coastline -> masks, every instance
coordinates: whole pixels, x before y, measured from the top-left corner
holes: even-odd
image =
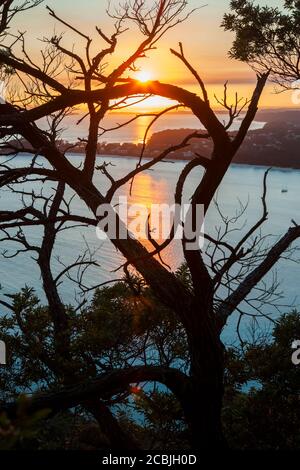
[[[282,171],[300,171],[300,161],[299,166],[279,165],[276,164],[270,165],[262,162],[261,164],[256,163],[242,162],[232,162],[230,166],[236,167],[243,166],[241,167],[266,168],[266,169],[271,168],[276,169]],[[96,157],[97,159],[104,158],[114,159],[115,158],[119,159],[120,158],[128,159],[139,160],[139,156],[130,154],[97,154]],[[187,162],[193,159],[189,157],[182,157],[180,158],[168,158],[161,161],[160,163],[166,163]],[[66,155],[68,157],[75,157],[82,158],[86,155],[82,152],[67,152]],[[25,152],[21,152],[17,155],[27,157],[32,155]],[[143,161],[149,161],[154,157],[148,156],[143,157]],[[0,154],[0,163],[2,158],[7,160],[7,156]]]
[[[249,130],[239,151],[232,163],[251,166],[268,167],[299,170],[300,166],[299,154],[300,142],[300,109],[277,111],[271,110],[259,110],[257,116],[257,123],[261,122],[262,127]],[[189,135],[196,131],[205,135],[205,131],[188,125],[195,124],[188,121],[176,122],[176,129],[169,120],[166,128],[161,127],[148,138],[145,150],[141,141],[124,141],[119,138],[114,141],[99,141],[97,148],[97,156],[111,159],[118,158],[134,158],[138,159],[144,150],[143,159],[151,159],[159,157],[165,149],[178,145]],[[197,153],[209,159],[213,150],[212,141],[208,138],[196,139],[189,139],[188,145],[169,154],[163,161],[191,161]],[[69,138],[57,140],[56,144],[62,154],[82,157],[85,153],[85,142],[78,140],[73,140],[69,134]],[[16,147],[20,147],[19,155],[22,156],[22,147],[28,147],[28,143],[24,141],[12,140],[11,142]],[[7,148],[3,146],[0,151],[0,157],[11,158],[9,142]],[[232,140],[236,137],[237,131],[233,130],[229,133]]]
[[[265,163],[257,164],[259,163],[239,162],[233,161],[230,166],[243,166],[263,168],[272,168],[284,171],[300,171],[300,161],[298,166],[280,165],[272,164],[274,165],[269,165]],[[112,159],[115,158],[120,159],[118,158],[132,159],[139,160],[139,156],[130,154],[126,155],[122,154],[97,154],[96,158],[108,158]],[[159,163],[166,163],[187,162],[193,159],[189,157],[173,158],[170,157],[163,160]],[[75,157],[84,157],[85,155],[84,153],[74,152],[75,153],[69,152],[65,155]],[[154,157],[148,156],[143,157],[143,161],[149,161]]]

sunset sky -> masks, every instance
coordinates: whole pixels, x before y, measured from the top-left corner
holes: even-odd
[[[176,48],[178,42],[182,41],[187,55],[195,67],[199,70],[207,85],[212,104],[216,103],[213,97],[214,93],[221,97],[224,81],[229,80],[231,93],[238,91],[240,96],[250,96],[255,82],[255,73],[246,65],[228,58],[228,51],[231,45],[233,37],[231,33],[225,32],[219,27],[224,13],[229,10],[229,0],[190,0],[190,8],[203,7],[198,10],[184,23],[172,30],[161,40],[157,51],[152,51],[150,57],[139,62],[142,70],[146,77],[175,84],[186,87],[193,91],[197,92],[197,88],[189,74],[176,58],[171,55],[169,51],[170,47]],[[82,2],[74,2],[74,0],[48,0],[47,4],[59,14],[84,32],[92,36],[95,25],[101,26],[108,36],[112,31],[112,23],[105,13],[107,0],[86,0]],[[55,29],[56,34],[67,29],[48,16],[44,4],[36,9],[24,14],[22,24],[17,25],[20,29],[28,31],[28,48],[36,55],[41,47],[41,43],[35,39],[51,35]],[[274,94],[274,87],[271,83],[265,90],[261,103],[262,107],[296,107],[292,104],[290,93]],[[137,44],[138,32],[134,27],[124,34],[113,60],[113,64],[123,60],[128,52],[133,50]],[[83,44],[69,31],[64,37],[64,43],[70,47],[73,43],[79,52]],[[155,97],[148,105],[156,107],[163,104],[161,99]],[[279,0],[267,0],[268,6],[280,6],[284,2]],[[100,44],[99,37],[95,34],[95,45]],[[112,0],[113,5],[119,1]],[[260,0],[260,4],[266,3]]]

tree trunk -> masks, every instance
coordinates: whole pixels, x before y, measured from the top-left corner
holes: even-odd
[[[223,449],[226,445],[222,430],[221,416],[224,386],[223,387],[224,375],[224,347],[220,340],[212,315],[202,312],[198,310],[191,313],[191,318],[197,319],[197,326],[195,323],[193,328],[189,328],[188,334],[189,350],[191,363],[190,376],[190,389],[186,396],[184,407],[187,420],[190,432],[190,439],[193,449],[200,450]]]
[[[107,406],[99,400],[92,400],[86,404],[87,410],[92,414],[97,421],[101,430],[109,440],[111,445],[111,449],[124,450],[138,450],[138,445],[136,441],[133,436],[130,436],[127,432],[123,430],[118,421],[113,415],[110,410],[108,406]]]
[[[68,360],[70,359],[69,354],[70,344],[68,328],[68,321],[64,305],[62,303],[57,290],[52,274],[50,266],[50,261],[44,253],[41,253],[38,260],[41,272],[43,285],[54,327],[55,349],[59,356]]]

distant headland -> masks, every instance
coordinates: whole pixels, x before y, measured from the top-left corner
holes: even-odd
[[[258,112],[256,120],[266,123],[261,129],[250,130],[241,148],[234,159],[235,163],[300,169],[300,109],[298,110],[263,110]],[[155,132],[148,140],[144,158],[156,158],[166,147],[177,145],[188,135],[197,129],[180,128],[182,129],[172,129]],[[99,142],[97,151],[99,155],[115,157],[139,157],[142,149],[142,143],[113,143]],[[187,147],[168,154],[167,160],[191,160],[197,152],[208,157],[211,153],[212,147],[210,139],[192,139]],[[85,142],[79,142],[73,145],[64,140],[59,140],[58,144],[61,151],[66,153],[79,154],[85,154]],[[5,154],[5,147],[1,148],[0,154]],[[236,132],[230,132],[233,138]]]

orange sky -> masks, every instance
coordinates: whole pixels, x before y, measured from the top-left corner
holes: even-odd
[[[191,18],[168,33],[161,41],[157,50],[151,52],[149,58],[141,60],[139,64],[142,70],[147,72],[151,78],[183,86],[195,92],[198,90],[189,74],[181,63],[168,52],[170,47],[176,48],[179,41],[183,42],[186,54],[194,65],[200,72],[207,85],[212,105],[217,105],[213,94],[221,96],[224,81],[229,80],[229,94],[233,95],[237,91],[242,97],[250,97],[255,83],[255,73],[245,64],[229,59],[227,54],[232,41],[232,33],[224,32],[220,27],[223,14],[228,10],[229,0],[190,0],[190,8],[199,7],[207,3],[207,5],[195,12]],[[86,0],[82,2],[71,0],[48,0],[47,4],[59,14],[91,36],[95,25],[101,26],[108,35],[112,32],[111,22],[105,13],[106,0]],[[67,29],[48,16],[44,4],[36,9],[28,12],[22,16],[22,22],[16,25],[19,29],[28,31],[28,48],[36,57],[42,44],[35,39],[51,35],[55,29],[56,34]],[[291,99],[291,93],[275,94],[273,84],[268,84],[261,101],[261,107],[277,108],[282,107],[295,107]],[[132,28],[124,34],[115,55],[112,60],[112,65],[124,60],[129,51],[133,51],[140,36],[135,28]],[[76,52],[83,51],[82,44],[72,33],[68,32],[64,37],[64,44],[70,46],[75,45]],[[164,101],[159,98],[154,98],[146,104],[148,108],[163,106]],[[271,6],[283,5],[281,0],[269,0],[265,3]],[[95,47],[102,46],[96,33]],[[111,3],[119,3],[119,0],[114,1]]]

